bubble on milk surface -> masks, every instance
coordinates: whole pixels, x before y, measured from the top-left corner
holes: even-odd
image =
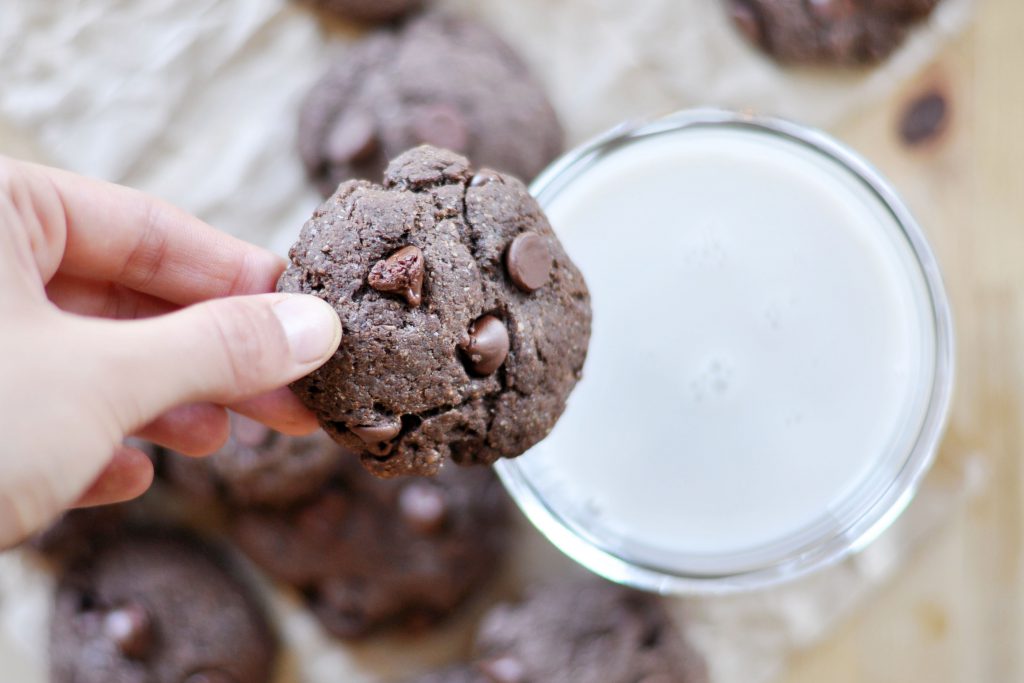
[[[700,365],[698,370],[689,383],[692,398],[696,403],[725,397],[731,391],[734,371],[732,364],[725,358],[718,356],[713,356]]]

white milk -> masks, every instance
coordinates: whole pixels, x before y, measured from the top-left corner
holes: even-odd
[[[818,526],[842,525],[862,502],[892,482],[917,437],[928,406],[935,365],[935,327],[926,281],[894,217],[858,178],[831,159],[795,141],[751,129],[720,127],[687,129],[636,141],[589,167],[545,203],[548,217],[591,287],[594,313],[593,337],[583,378],[552,435],[514,464],[557,517],[607,550],[620,551],[635,561],[665,564],[684,558],[720,558],[781,547]]]

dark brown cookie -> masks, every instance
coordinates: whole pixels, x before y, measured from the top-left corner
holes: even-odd
[[[64,513],[48,527],[31,538],[26,543],[52,560],[59,562],[68,562],[82,556],[94,553],[101,544],[112,538],[125,533],[129,529],[149,524],[159,516],[152,492],[148,492],[139,498],[121,503],[70,510]],[[158,470],[163,458],[163,452],[151,443],[135,438],[126,438],[123,444],[143,451]]]
[[[58,562],[68,562],[77,558],[94,554],[103,543],[125,532],[128,528],[136,526],[142,516],[146,516],[138,503],[131,502],[118,504],[71,510],[62,514],[52,525],[30,539],[29,544],[48,558]]]
[[[282,506],[317,493],[337,468],[341,460],[352,456],[322,432],[303,437],[290,437],[274,431],[255,421],[240,415],[231,414],[231,435],[223,448],[207,458],[195,458],[168,452],[164,460],[163,475],[168,482],[197,499],[207,502],[219,500],[242,506],[257,505]]]
[[[888,57],[903,41],[909,28],[929,15],[940,0],[726,0],[734,21],[749,39],[782,63],[858,65],[874,64]]]
[[[570,680],[576,683],[705,683],[707,676],[704,662],[690,647],[672,623],[658,597],[624,588],[595,578],[549,585],[533,589],[520,604],[498,606],[485,617],[477,637],[477,667],[496,683],[541,683]]]
[[[341,18],[364,22],[383,22],[397,19],[418,9],[424,4],[424,0],[302,0],[323,11]]]
[[[476,666],[463,664],[428,673],[405,681],[404,683],[504,683],[489,676]],[[514,680],[507,683],[521,683]]]
[[[51,636],[51,682],[59,683],[266,683],[271,678],[277,644],[253,592],[231,570],[219,553],[190,537],[156,533],[121,538],[103,546],[97,553],[74,564],[59,580]]]
[[[278,290],[318,295],[339,313],[345,332],[339,350],[325,366],[292,385],[294,392],[317,414],[326,431],[347,448],[363,451],[363,465],[379,476],[434,473],[449,454],[458,463],[487,463],[521,454],[547,435],[564,409],[567,397],[580,376],[589,339],[591,314],[588,289],[579,271],[570,261],[537,204],[519,181],[487,170],[474,176],[465,158],[436,148],[420,147],[400,156],[388,168],[384,188],[362,181],[347,182],[317,210],[290,251],[291,265],[278,282]],[[395,255],[412,247],[420,256],[409,263],[415,274],[387,264]],[[512,248],[526,237],[533,243],[521,249]],[[415,280],[415,297],[410,297],[407,285]],[[391,280],[383,288],[374,273]]]
[[[354,638],[388,626],[419,628],[446,616],[495,570],[509,533],[507,500],[495,476],[487,469],[446,468],[435,479],[413,478],[385,481],[369,476],[351,459],[347,470],[318,498],[285,512],[250,510],[239,515],[233,534],[240,547],[269,574],[300,589],[325,627],[340,638]]]
[[[389,159],[419,144],[431,144],[465,154],[477,165],[491,167],[529,181],[562,151],[562,132],[556,116],[541,87],[513,51],[487,28],[470,20],[432,13],[412,19],[397,29],[379,31],[355,46],[314,86],[302,108],[299,136],[300,151],[308,172],[326,196],[334,192],[340,182],[355,178],[378,180]]]

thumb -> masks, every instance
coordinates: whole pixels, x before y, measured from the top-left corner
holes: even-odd
[[[342,332],[339,318],[329,304],[313,296],[292,294],[268,294],[212,300],[164,316],[117,325],[111,333],[116,335],[116,375],[127,383],[118,394],[131,398],[121,416],[121,426],[130,431],[140,427],[171,408],[186,403],[206,401],[222,404],[238,402],[280,387],[313,371],[331,357],[340,344]]]

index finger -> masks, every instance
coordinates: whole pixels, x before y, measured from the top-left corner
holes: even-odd
[[[55,198],[63,210],[66,245],[59,271],[74,276],[108,280],[179,305],[186,305],[213,298],[272,292],[285,263],[271,252],[221,232],[171,204],[136,190],[45,167],[28,165],[31,173]]]

